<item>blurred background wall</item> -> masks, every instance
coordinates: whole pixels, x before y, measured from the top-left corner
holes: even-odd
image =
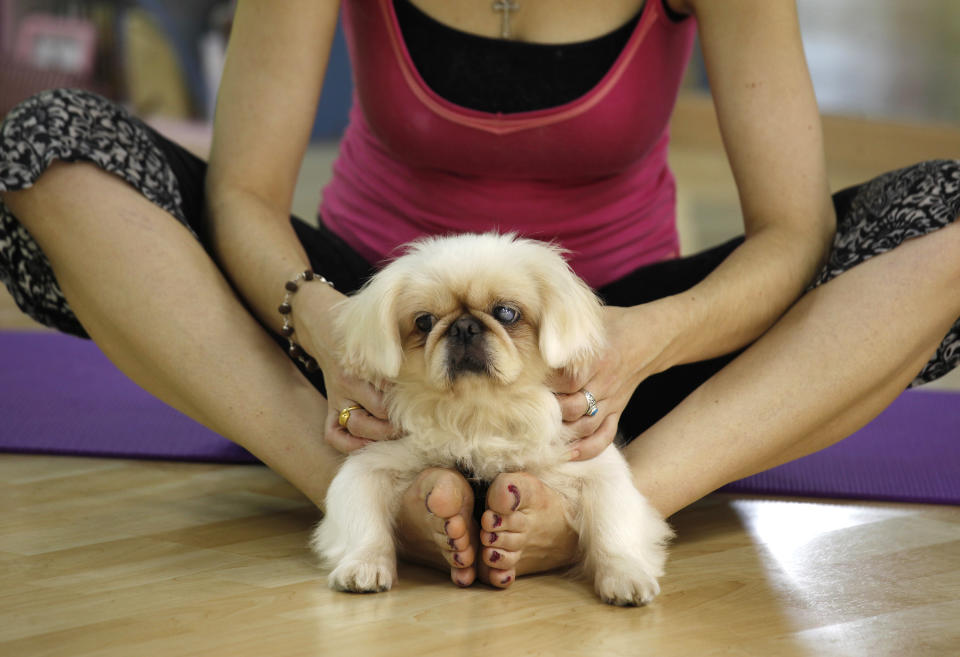
[[[201,127],[210,118],[233,9],[233,0],[0,0],[0,114],[26,95],[50,86],[69,85],[91,88],[130,105],[139,115]],[[902,121],[960,123],[960,1],[944,0],[799,0],[798,4],[807,55],[820,104],[824,113]],[[334,139],[343,127],[351,96],[350,75],[342,35],[338,37],[314,133],[316,139]],[[695,56],[686,82],[689,90],[707,90],[701,61]]]
[[[64,85],[91,89],[130,106],[134,112],[193,142],[201,141],[212,114],[234,7],[234,0],[0,0],[0,116],[21,99],[46,88]],[[334,139],[343,129],[351,97],[350,73],[342,34],[338,32],[326,90],[318,111],[314,135],[315,139]]]

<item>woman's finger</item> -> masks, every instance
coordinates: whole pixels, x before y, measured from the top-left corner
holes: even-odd
[[[588,400],[583,390],[570,394],[556,395],[561,407],[563,420],[566,422],[575,422],[586,415],[590,407]],[[601,407],[602,401],[599,397],[595,397],[599,409]]]
[[[572,422],[567,422],[567,427],[570,431],[573,438],[579,440],[590,436],[598,430],[608,415],[600,412],[593,416],[588,416],[582,415]]]
[[[382,421],[387,420],[387,413],[385,401],[383,393],[372,385],[363,381],[362,384],[355,389],[354,397],[357,401],[369,415]]]
[[[358,378],[341,374],[338,378],[331,377],[332,381],[328,385],[328,391],[331,399],[344,399],[352,400],[351,405],[360,405],[371,415],[382,420],[388,419],[383,392],[368,382]]]
[[[586,382],[591,378],[591,374],[583,373],[579,376],[565,370],[554,370],[546,383],[550,390],[558,394],[574,394],[581,390]]]
[[[569,454],[571,460],[587,460],[595,457],[604,451],[615,439],[619,421],[619,414],[611,414],[606,417],[595,432],[590,435],[571,444]]]
[[[340,426],[354,437],[377,441],[390,439],[395,437],[395,429],[389,422],[376,417],[362,407],[349,411],[346,415],[346,422]],[[338,413],[338,424],[341,416]]]
[[[340,452],[346,454],[365,446],[371,443],[372,441],[354,436],[344,429],[338,426],[334,428],[328,428],[324,437],[327,443]]]

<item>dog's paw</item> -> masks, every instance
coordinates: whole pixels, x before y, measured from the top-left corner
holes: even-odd
[[[394,565],[385,560],[346,560],[337,565],[328,576],[328,583],[331,589],[340,591],[353,592],[384,592],[390,589],[396,577]]]
[[[622,570],[607,570],[609,571],[596,573],[595,582],[596,590],[601,599],[606,603],[619,606],[641,606],[650,603],[660,593],[660,588],[657,578],[642,571],[629,572]]]

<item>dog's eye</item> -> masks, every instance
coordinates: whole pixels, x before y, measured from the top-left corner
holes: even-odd
[[[493,308],[492,314],[495,319],[502,324],[507,325],[513,324],[519,320],[520,314],[518,310],[509,306],[503,305],[498,305]]]
[[[432,315],[428,313],[424,313],[415,318],[415,325],[417,329],[424,333],[429,333],[432,329],[437,319]]]

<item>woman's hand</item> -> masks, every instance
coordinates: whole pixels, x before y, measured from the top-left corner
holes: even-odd
[[[668,346],[674,336],[665,329],[670,326],[658,310],[659,304],[655,303],[629,308],[607,306],[603,310],[607,336],[607,344],[591,369],[577,378],[559,371],[549,383],[559,399],[564,421],[574,432],[576,439],[570,446],[570,460],[584,460],[597,456],[614,440],[621,415],[637,387],[645,378],[666,368],[670,363],[664,363]],[[596,400],[598,411],[594,416],[585,415],[589,407],[584,391],[589,391]]]
[[[333,334],[334,318],[338,310],[337,303],[346,297],[322,284],[313,283],[302,286],[293,298],[295,335],[301,346],[316,359],[322,371],[327,394],[327,415],[323,437],[332,447],[345,454],[375,441],[393,439],[398,433],[387,419],[383,390],[346,372],[340,365]],[[344,409],[353,409],[345,414],[346,422],[342,426],[339,420]]]
[[[382,391],[371,384],[345,373],[338,365],[322,366],[327,393],[328,406],[324,437],[329,444],[342,453],[348,453],[375,441],[396,438],[397,432],[387,419],[386,409]],[[342,427],[340,421],[341,412],[345,409],[353,409],[346,413],[346,421]]]

